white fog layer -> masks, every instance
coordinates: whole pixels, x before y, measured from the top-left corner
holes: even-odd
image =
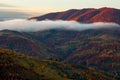
[[[120,27],[120,25],[113,23],[105,23],[101,22],[97,23],[86,24],[80,23],[73,21],[64,21],[60,20],[54,21],[49,20],[39,21],[28,20],[22,19],[15,19],[13,20],[1,21],[0,24],[0,30],[8,29],[9,30],[24,31],[32,31],[30,32],[39,31],[53,29],[60,29],[71,30],[75,30],[79,31],[88,29],[92,29],[105,28],[116,27]]]

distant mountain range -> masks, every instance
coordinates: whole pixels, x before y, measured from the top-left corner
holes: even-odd
[[[99,22],[111,22],[115,23],[120,24],[120,10],[118,9],[103,7],[105,8],[96,9],[92,8],[84,9],[73,9],[61,12],[50,13],[40,16],[29,18],[30,19],[35,19],[39,21],[42,20],[47,20],[45,19],[54,20],[65,20],[72,21],[70,20],[75,21],[76,21],[84,23],[88,23]]]

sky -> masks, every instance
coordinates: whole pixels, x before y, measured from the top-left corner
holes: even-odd
[[[90,8],[95,8],[108,7],[120,9],[120,0],[0,0],[0,18],[7,15],[7,17],[10,16],[8,17],[13,17],[12,13],[13,14],[15,15],[13,16],[19,17],[19,16],[23,17],[27,18],[25,17],[32,16],[36,16],[41,15],[47,13],[60,11],[64,11],[70,9],[75,9]],[[4,13],[8,13],[9,14],[4,14]]]

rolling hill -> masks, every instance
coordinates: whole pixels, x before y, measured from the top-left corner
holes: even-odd
[[[51,57],[54,56],[51,51],[50,48],[49,48],[40,42],[39,42],[35,40],[28,34],[23,32],[19,32],[10,30],[4,30],[0,31],[0,47],[2,48],[14,50],[19,53],[19,52],[22,53],[26,54],[30,56],[33,56],[38,57],[42,59],[45,58],[49,58],[51,55]],[[49,50],[49,54],[48,52]]]

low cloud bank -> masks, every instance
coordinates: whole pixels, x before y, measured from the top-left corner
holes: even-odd
[[[60,20],[54,21],[49,20],[39,21],[28,20],[22,19],[16,19],[12,20],[2,21],[0,23],[0,30],[8,29],[9,30],[24,31],[25,33],[25,31],[29,32],[28,31],[32,32],[36,31],[40,31],[52,29],[58,29],[71,30],[75,30],[79,31],[89,29],[93,29],[104,28],[119,27],[120,27],[120,25],[113,23],[106,23],[100,22],[98,23],[84,24],[73,21],[64,21]]]

